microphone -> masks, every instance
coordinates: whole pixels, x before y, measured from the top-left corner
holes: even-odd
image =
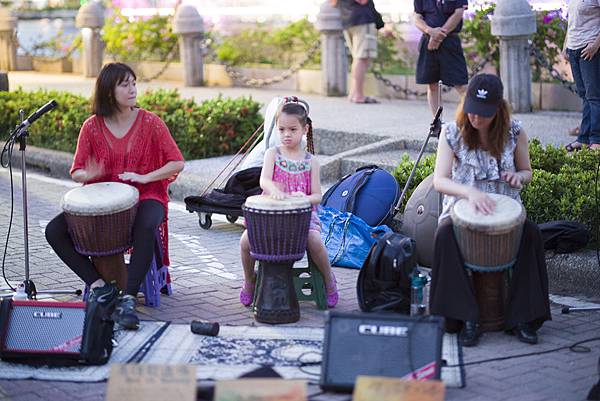
[[[51,100],[33,113],[25,120],[17,126],[16,131],[26,128],[46,113],[50,111],[58,106],[58,104],[55,100]]]
[[[443,110],[443,106],[439,106],[437,110],[433,120],[430,127],[431,136],[438,138],[440,134],[442,126],[441,125],[441,117],[440,119]]]

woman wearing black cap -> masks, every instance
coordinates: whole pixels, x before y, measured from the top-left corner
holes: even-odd
[[[529,158],[527,137],[519,121],[511,120],[508,103],[503,99],[503,86],[497,75],[481,74],[472,78],[462,102],[459,106],[456,115],[456,122],[445,126],[439,141],[434,177],[434,186],[437,191],[444,194],[443,207],[435,239],[431,294],[431,313],[446,317],[448,322],[459,321],[463,323],[460,338],[463,345],[472,346],[477,344],[479,336],[479,311],[472,286],[453,232],[450,211],[457,199],[466,198],[479,213],[488,214],[494,210],[495,202],[486,194],[493,193],[506,195],[520,202],[519,192],[524,184],[531,181],[532,171]],[[524,225],[521,244],[513,270],[505,312],[505,328],[523,342],[537,344],[537,331],[545,320],[551,320],[548,295],[548,282],[541,235],[536,224],[526,220]]]

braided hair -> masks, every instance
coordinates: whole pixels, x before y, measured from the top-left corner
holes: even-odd
[[[290,101],[286,97],[286,101],[280,109],[277,115],[277,119],[279,119],[279,116],[283,113],[290,115],[296,116],[302,126],[308,125],[308,129],[306,137],[307,143],[306,151],[314,155],[313,129],[312,125],[312,121],[308,115],[308,106],[305,102],[293,97]]]

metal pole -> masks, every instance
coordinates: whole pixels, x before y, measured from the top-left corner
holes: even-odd
[[[23,204],[24,244],[25,268],[25,282],[29,282],[29,259],[28,236],[28,211],[27,190],[26,167],[25,153],[27,132],[26,131],[21,134],[20,139],[21,162],[22,182],[22,194],[23,192],[22,200]],[[25,121],[25,113],[22,109],[19,111],[21,123]]]

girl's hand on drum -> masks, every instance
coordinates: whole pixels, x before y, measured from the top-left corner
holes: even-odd
[[[145,175],[143,175],[131,172],[126,172],[119,174],[118,178],[124,181],[130,181],[132,182],[144,184],[148,182],[148,181]]]
[[[270,197],[276,200],[284,200],[287,196],[287,194],[281,191],[277,190],[276,190],[271,193],[270,192]]]
[[[306,195],[306,194],[300,191],[295,191],[290,194],[293,197],[305,197]]]
[[[505,171],[501,173],[501,178],[505,181],[512,187],[518,189],[522,189],[523,186],[522,181],[522,176],[520,175],[516,172],[509,172]]]
[[[469,193],[468,198],[469,201],[477,211],[487,215],[492,213],[496,205],[494,200],[485,193],[480,191],[476,189],[472,189]]]

